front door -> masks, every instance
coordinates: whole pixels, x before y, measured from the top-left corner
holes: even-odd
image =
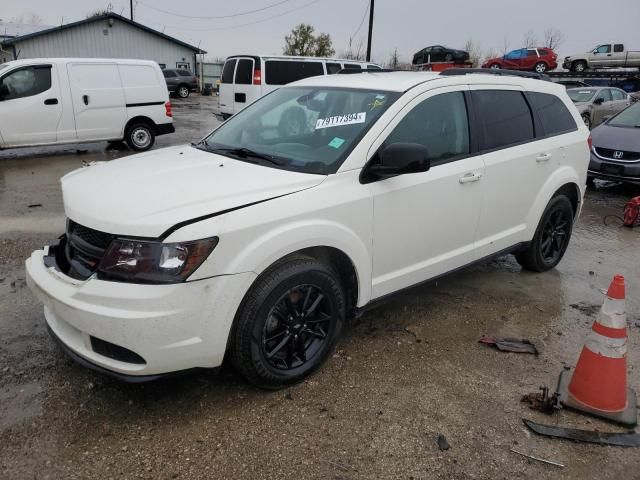
[[[122,138],[127,115],[124,95],[117,64],[104,64],[79,63],[67,65],[75,117],[77,137],[80,141],[97,140],[106,140]]]
[[[483,172],[483,162],[480,156],[471,154],[465,94],[459,87],[431,90],[412,100],[387,128],[372,147],[370,154],[393,143],[419,143],[426,147],[432,168],[427,172],[402,175],[377,181],[366,185],[374,199],[374,223],[372,296],[378,297],[418,283],[471,262],[474,257],[474,238],[483,200],[480,182]]]
[[[62,107],[59,89],[59,85],[55,69],[52,65],[35,65],[22,67],[11,71],[0,78],[0,89],[4,90],[4,96],[0,97],[0,130],[5,146],[17,146],[55,143],[57,139],[57,130],[62,114]]]
[[[610,63],[611,55],[611,46],[612,45],[608,44],[597,46],[589,56],[589,66],[594,67],[606,67]]]

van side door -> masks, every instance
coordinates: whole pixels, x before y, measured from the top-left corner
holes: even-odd
[[[81,141],[122,139],[127,116],[124,91],[122,85],[117,64],[97,63],[69,63],[67,67],[75,117],[77,138]]]
[[[0,130],[5,147],[56,143],[57,139],[57,131],[62,115],[62,105],[60,95],[60,87],[57,75],[56,66],[51,64],[42,64],[20,67],[12,70],[0,77]]]

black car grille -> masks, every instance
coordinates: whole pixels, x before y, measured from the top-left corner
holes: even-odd
[[[64,251],[67,265],[66,274],[73,278],[83,280],[88,278],[96,271],[105,252],[114,237],[114,235],[98,231],[81,225],[68,219]]]
[[[595,147],[596,153],[601,157],[613,160],[628,161],[635,161],[640,160],[640,152],[635,152],[618,150],[610,149],[599,147]]]

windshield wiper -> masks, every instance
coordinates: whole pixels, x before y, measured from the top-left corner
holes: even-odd
[[[253,158],[267,161],[275,165],[279,166],[283,166],[285,164],[282,161],[270,155],[262,153],[243,147],[232,148],[230,147],[208,147],[207,150],[217,153],[229,154],[244,160],[249,158]]]

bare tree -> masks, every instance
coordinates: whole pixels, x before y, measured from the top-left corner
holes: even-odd
[[[366,53],[364,50],[364,39],[361,38],[356,47],[353,44],[353,38],[349,38],[349,44],[348,49],[341,54],[341,57],[345,59],[364,61],[366,58]]]
[[[469,52],[469,59],[473,67],[475,68],[479,66],[481,62],[482,53],[481,50],[481,45],[470,38],[466,42],[462,50]]]
[[[501,55],[497,54],[494,48],[490,48],[482,54],[482,58],[480,60],[481,64],[483,64],[488,60]]]
[[[533,29],[530,29],[524,34],[523,39],[523,43],[525,47],[533,47],[537,46],[538,42],[538,39]]]
[[[509,44],[510,46],[508,38],[505,35],[503,38],[502,50],[502,54],[504,55],[508,52],[510,47],[509,48]]]
[[[553,50],[557,51],[560,46],[564,43],[564,36],[563,32],[553,27],[550,27],[545,30],[544,35],[544,46]]]
[[[395,49],[391,54],[387,63],[387,67],[391,69],[398,69],[400,64],[400,62],[397,48],[395,48]]]
[[[29,12],[26,16],[25,14],[10,18],[10,22],[13,23],[31,25],[42,25],[42,18],[34,12]]]

